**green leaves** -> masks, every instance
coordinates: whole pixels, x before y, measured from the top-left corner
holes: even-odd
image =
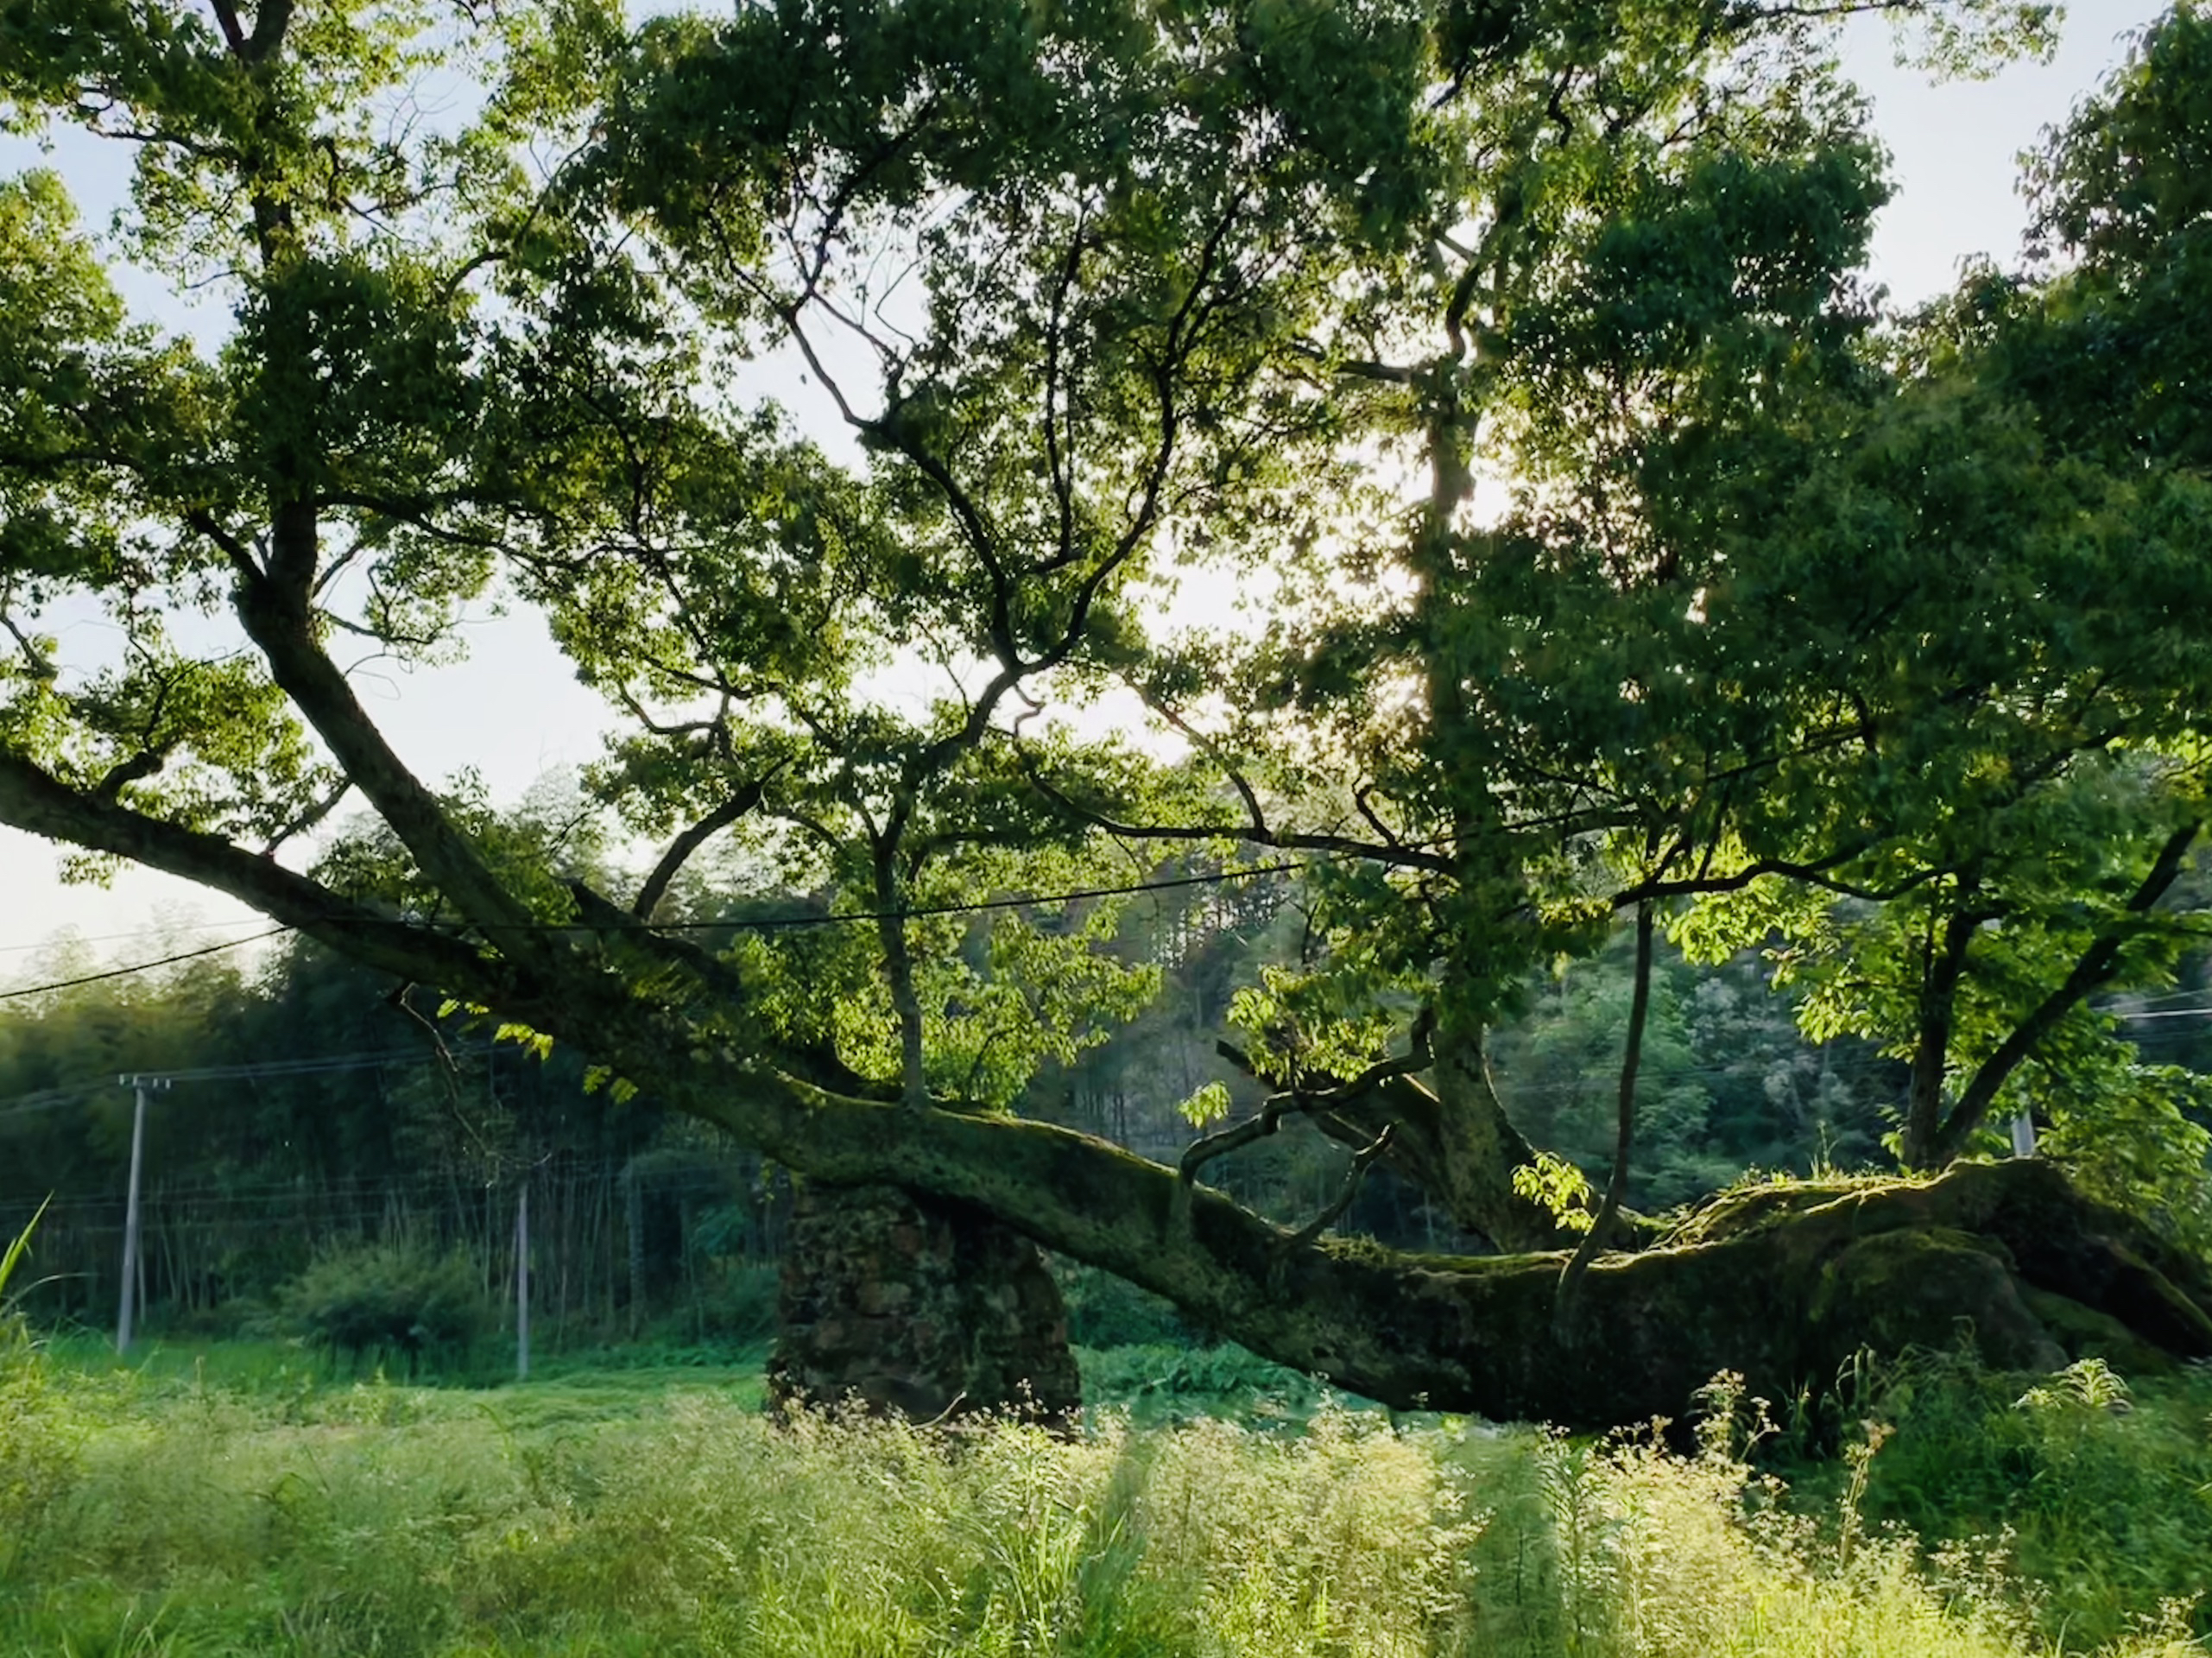
[[[1302,969],[1262,965],[1259,985],[1239,990],[1232,998],[1227,1019],[1244,1039],[1249,1058],[1261,1074],[1292,1079],[1303,1074],[1342,1078],[1353,1077],[1379,1059],[1400,1020],[1397,1009],[1381,999],[1385,988],[1399,988],[1357,949],[1356,940],[1344,938],[1338,955],[1311,959]]]
[[[1531,1163],[1520,1165],[1512,1171],[1512,1187],[1516,1194],[1540,1205],[1567,1232],[1587,1234],[1595,1221],[1590,1204],[1594,1195],[1589,1181],[1579,1168],[1541,1150]]]
[[[21,1262],[28,1256],[31,1239],[51,1198],[42,1201],[29,1220],[9,1243],[4,1252],[0,1252],[0,1296],[4,1296],[7,1286]],[[0,1307],[5,1307],[9,1304],[0,1300]]]
[[[1177,1105],[1178,1113],[1194,1129],[1204,1129],[1226,1118],[1232,1106],[1232,1098],[1226,1085],[1216,1080],[1203,1085]]]
[[[1926,6],[1905,9],[1897,24],[1899,62],[1924,69],[1940,79],[1982,79],[2007,62],[2024,57],[2047,60],[2056,49],[2057,25],[2063,8],[2051,0],[1969,0],[1953,8]]]

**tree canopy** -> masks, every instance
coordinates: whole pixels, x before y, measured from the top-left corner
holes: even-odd
[[[1023,6],[810,0],[625,28],[605,7],[14,2],[0,10],[0,104],[21,130],[73,123],[136,154],[122,247],[142,265],[225,298],[235,325],[213,351],[131,317],[54,174],[33,171],[0,193],[0,822],[217,886],[357,961],[530,1034],[824,1181],[885,1180],[965,1204],[1177,1300],[1250,1344],[1385,1395],[1524,1403],[1551,1360],[1497,1351],[1539,1280],[1423,1280],[1242,1211],[1194,1176],[1294,1113],[1395,1169],[1503,1249],[1564,1242],[1536,1155],[1490,1085],[1483,1036],[1544,965],[1634,927],[1615,1174],[1574,1269],[1636,1229],[1621,1213],[1657,934],[1712,956],[1767,947],[1814,1033],[1868,1037],[1911,1063],[1901,1158],[1935,1169],[1974,1149],[1994,1111],[2061,1099],[2086,1160],[2108,1114],[2169,1198],[2204,1176],[2171,1082],[2133,1067],[2090,996],[2162,981],[2200,924],[2171,900],[2203,826],[2207,600],[2192,152],[2206,23],[2185,4],[2052,140],[2032,175],[2046,259],[1894,316],[1861,279],[1882,156],[1831,54],[1838,19],[1879,11],[1936,67],[1969,73],[2045,40],[2049,8],[1971,0],[1766,6],[1760,0]],[[1237,999],[1233,1054],[1274,1090],[1259,1116],[1195,1142],[1174,1172],[1005,1112],[1040,1064],[1067,1061],[1145,1003],[1154,975],[1111,956],[1112,897],[1179,849],[1235,879],[1240,858],[1299,859],[1316,902],[1299,961]],[[406,765],[360,700],[340,647],[434,659],[483,596],[530,608],[629,725],[591,780],[608,820],[656,849],[631,891]],[[813,896],[707,949],[670,895],[710,842],[758,893]],[[746,386],[781,351],[827,396],[863,456],[849,465]],[[1248,624],[1170,631],[1156,621],[1174,585],[1237,587]],[[1658,1280],[1607,1277],[1610,1314],[1665,1342]],[[54,620],[75,604],[114,623],[111,656],[69,658]],[[323,831],[357,795],[372,831]],[[2166,1333],[2212,1345],[2203,1306]]]

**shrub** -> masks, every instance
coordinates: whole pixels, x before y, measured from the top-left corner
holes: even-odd
[[[711,1257],[699,1262],[692,1305],[663,1320],[656,1326],[664,1339],[718,1344],[724,1346],[749,1347],[767,1342],[777,1331],[779,1271],[775,1266]]]
[[[1594,1440],[1545,1433],[1527,1442],[1469,1433],[1462,1448],[1470,1485],[1495,1511],[1474,1561],[1491,1592],[1478,1598],[1474,1652],[1584,1658],[2019,1658],[2038,1650],[2024,1630],[2023,1595],[2000,1554],[1983,1543],[1924,1555],[1909,1533],[1867,1526],[1861,1508],[1872,1446],[1860,1446],[1847,1460],[1839,1490],[1809,1505],[1744,1462],[1736,1428],[1749,1415],[1754,1440],[1766,1433],[1763,1406],[1745,1403],[1735,1379],[1723,1376],[1708,1394],[1718,1406],[1693,1457],[1670,1453],[1659,1431]],[[2127,1649],[2128,1658],[2165,1657],[2167,1647],[2146,1642]]]
[[[371,1355],[402,1357],[411,1376],[421,1361],[451,1364],[464,1359],[474,1344],[491,1331],[496,1317],[472,1265],[458,1252],[437,1254],[411,1242],[357,1245],[326,1252],[281,1292],[279,1303],[300,1332],[331,1352],[356,1362]]]

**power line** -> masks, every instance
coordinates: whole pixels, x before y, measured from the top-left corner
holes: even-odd
[[[9,1109],[0,1111],[0,1121],[11,1120],[78,1104],[93,1091],[94,1085],[90,1084],[64,1091],[49,1091],[39,1095],[26,1096]]]
[[[2114,1000],[2148,1006],[2160,1003],[2184,1001],[2202,1004],[2212,998],[2212,990],[2199,989],[2190,990],[2177,990],[2167,992],[2146,994],[2127,991],[2116,993]],[[2117,1006],[2100,1008],[2103,1011],[2120,1013],[2124,1010]]]
[[[150,929],[142,927],[130,931],[90,935],[79,934],[73,927],[64,927],[42,941],[0,946],[0,954],[19,954],[40,950],[65,949],[76,946],[144,940]],[[172,926],[164,924],[158,930],[164,933],[204,933],[258,925],[266,918],[257,915],[217,922],[193,922]]]
[[[148,1200],[174,1218],[176,1209],[295,1212],[306,1206],[334,1204],[357,1210],[394,1196],[441,1199],[450,1195],[460,1176],[459,1190],[472,1201],[487,1189],[465,1169],[440,1167],[375,1174],[313,1178],[306,1175],[236,1185],[212,1178],[188,1184],[157,1184],[149,1187]],[[711,1190],[740,1176],[724,1162],[660,1170],[650,1177],[656,1190]],[[564,1176],[589,1181],[618,1174],[635,1159],[632,1154],[568,1155],[558,1165]],[[104,1187],[53,1192],[50,1200],[58,1217],[85,1208],[119,1206],[123,1199],[112,1189]],[[29,1198],[0,1198],[0,1212],[30,1206]]]
[[[1072,889],[1060,893],[957,902],[894,909],[675,923],[638,921],[622,923],[535,923],[533,930],[594,932],[747,930],[774,931],[819,926],[934,917],[1052,905],[1101,898],[1185,889],[1278,874],[1303,872],[1311,864],[1286,862],[1153,882]],[[1340,861],[1353,854],[1337,852],[1312,859],[1310,863]]]
[[[425,1050],[389,1050],[149,1073],[145,1075],[177,1082],[276,1079],[331,1074],[388,1066],[432,1063],[438,1056]],[[0,1104],[0,1121],[54,1110],[79,1102],[89,1094],[108,1086],[104,1080],[41,1091]],[[493,1054],[496,1045],[486,1043],[452,1047],[448,1051],[453,1057],[478,1057]]]
[[[1307,864],[1287,862],[1163,880],[891,909],[803,914],[774,917],[742,917],[709,921],[660,923],[643,921],[616,922],[540,922],[495,924],[478,929],[485,932],[590,933],[720,931],[772,932],[1043,907],[1101,898],[1179,889],[1303,870]],[[24,998],[130,976],[279,938],[300,929],[287,925],[260,933],[151,960],[62,980],[0,992],[0,1001]],[[418,925],[398,918],[359,918],[357,923],[412,927]],[[1325,862],[1352,856],[1339,852],[1312,861]]]
[[[148,1076],[176,1082],[251,1079],[332,1073],[395,1065],[431,1062],[439,1056],[423,1049],[390,1050],[146,1073]],[[495,1044],[483,1043],[448,1048],[447,1053],[455,1057],[485,1055],[494,1052]]]
[[[281,927],[262,933],[210,946],[153,960],[0,993],[0,1001],[18,999],[114,979],[222,952],[244,945],[270,940],[296,929],[288,927]]]

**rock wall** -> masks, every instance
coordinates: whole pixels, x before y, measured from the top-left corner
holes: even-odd
[[[976,1211],[936,1201],[921,1202],[894,1187],[830,1187],[809,1182],[797,1194],[781,1269],[779,1335],[768,1376],[772,1401],[839,1409],[852,1407],[927,1421],[984,1411],[1012,1409],[1063,1422],[1080,1408],[1080,1381],[1070,1349],[1063,1300],[1034,1244]]]

